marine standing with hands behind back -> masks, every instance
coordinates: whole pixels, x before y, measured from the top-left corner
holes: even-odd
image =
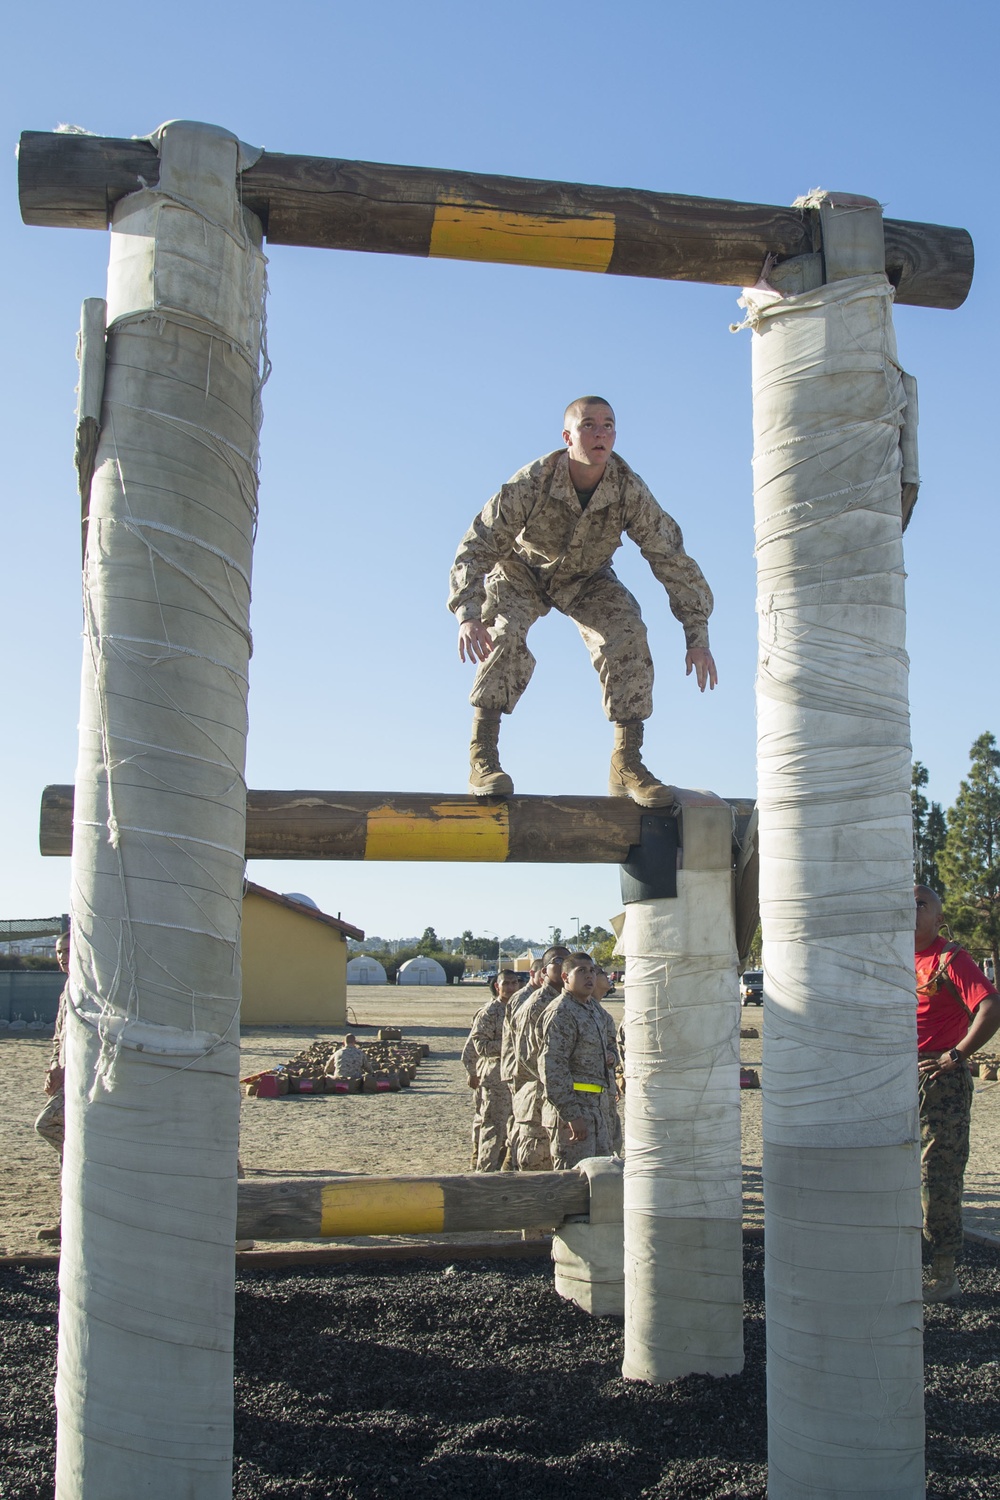
[[[587,1157],[612,1155],[614,1148],[614,1121],[611,1096],[615,1054],[609,1050],[608,1029],[611,1019],[593,998],[596,969],[588,953],[572,953],[563,962],[563,991],[542,1016],[539,1072],[544,1092],[543,1120],[549,1133],[553,1168],[568,1169]]]
[[[641,760],[644,721],[652,714],[653,665],[638,603],[615,575],[610,562],[625,533],[634,541],[668,594],[671,611],[685,628],[687,674],[695,673],[699,690],[717,685],[717,670],[709,647],[707,622],[713,606],[712,593],[697,563],[685,553],[680,527],[658,504],[644,482],[614,450],[617,424],[610,404],[599,396],[585,396],[571,403],[564,413],[563,447],[519,470],[488,503],[462,539],[452,568],[449,607],[459,620],[459,656],[478,666],[470,701],[474,708],[469,789],[475,795],[509,797],[514,785],[500,765],[498,742],[501,714],[511,713],[530,680],[535,661],[525,642],[531,624],[554,607],[575,622],[601,679],[605,715],[616,726],[608,793],[651,807],[671,805],[674,791],[652,775]]]

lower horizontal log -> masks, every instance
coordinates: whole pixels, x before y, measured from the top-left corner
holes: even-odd
[[[640,840],[642,809],[627,798],[515,796],[508,799],[485,799],[463,794],[291,790],[247,792],[246,858],[287,859],[565,863],[623,863]],[[42,855],[65,856],[72,852],[73,786],[47,786],[41,800],[40,847]],[[731,799],[737,832],[753,808],[753,799]],[[119,827],[123,838],[129,834],[127,821]],[[136,789],[136,801],[141,807],[141,791]]]
[[[238,1186],[237,1239],[274,1241],[398,1234],[409,1235],[528,1228],[555,1228],[568,1217],[589,1213],[589,1187],[585,1174],[574,1170],[557,1172],[477,1174],[431,1177],[356,1177],[241,1180]]]

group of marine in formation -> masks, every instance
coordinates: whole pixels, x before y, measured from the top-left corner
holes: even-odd
[[[588,954],[555,945],[532,963],[527,983],[524,975],[505,970],[493,982],[494,997],[475,1016],[461,1057],[476,1100],[472,1137],[472,1166],[478,1171],[539,1171],[571,1168],[587,1157],[621,1154],[622,1134],[617,1102],[622,1088],[622,1040],[608,1011],[600,1003],[612,987],[609,977]]]

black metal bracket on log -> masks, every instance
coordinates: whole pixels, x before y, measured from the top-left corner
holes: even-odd
[[[679,846],[678,821],[673,811],[643,813],[640,822],[640,841],[631,847],[628,858],[621,866],[621,890],[623,904],[677,896],[677,869]]]

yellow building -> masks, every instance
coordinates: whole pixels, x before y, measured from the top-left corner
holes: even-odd
[[[341,1027],[346,1022],[346,982],[347,938],[363,940],[364,932],[297,898],[280,894],[248,881],[244,885],[242,936],[243,985],[241,1019],[243,1025],[288,1025]]]

